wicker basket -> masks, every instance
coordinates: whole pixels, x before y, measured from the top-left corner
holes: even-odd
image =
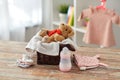
[[[72,45],[68,44],[60,44],[60,48],[59,55],[57,56],[51,56],[47,55],[37,52],[37,64],[39,64],[40,66],[40,64],[53,65],[58,65],[60,60],[60,53],[64,47],[67,47],[69,50],[74,51],[75,51],[75,49]]]

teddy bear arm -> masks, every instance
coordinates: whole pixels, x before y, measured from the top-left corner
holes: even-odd
[[[53,42],[54,41],[54,37],[52,36],[44,36],[42,40],[43,42],[48,43]]]
[[[68,37],[70,37],[74,35],[74,32],[72,30],[68,35]]]
[[[47,40],[47,44],[48,43],[56,41],[54,40],[54,36],[49,36]]]
[[[65,39],[62,35],[60,35],[56,34],[54,37],[55,41],[58,42],[56,41],[61,41]]]

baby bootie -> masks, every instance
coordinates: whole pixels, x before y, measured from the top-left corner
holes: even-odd
[[[64,47],[60,54],[60,58],[59,69],[64,72],[69,71],[70,71],[72,67],[71,60],[71,54],[67,47]]]
[[[33,65],[33,61],[30,57],[25,54],[23,54],[22,58],[17,60],[17,66],[24,68],[27,68]]]

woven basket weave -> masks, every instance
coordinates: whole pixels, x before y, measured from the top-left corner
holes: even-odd
[[[75,51],[75,49],[72,45],[68,44],[60,44],[60,45],[59,49],[60,47],[59,55],[57,56],[51,56],[47,55],[37,52],[37,64],[39,65],[43,64],[50,65],[58,65],[60,60],[60,53],[64,47],[67,47],[69,50],[74,51]]]

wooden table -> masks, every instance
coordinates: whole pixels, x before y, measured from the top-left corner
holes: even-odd
[[[107,68],[99,67],[94,69],[83,71],[79,71],[79,69],[75,66],[73,66],[71,71],[69,72],[64,73],[60,71],[59,70],[58,66],[42,65],[36,65],[30,68],[24,69],[16,66],[16,59],[20,58],[22,54],[26,52],[24,48],[25,48],[26,44],[27,43],[21,42],[14,42],[4,41],[0,41],[0,80],[120,80],[120,49],[104,49],[96,48],[80,47],[80,49],[79,50],[82,55],[87,55],[92,56],[96,54],[100,54],[101,55],[101,59],[100,61],[108,64],[109,66],[109,68]]]

